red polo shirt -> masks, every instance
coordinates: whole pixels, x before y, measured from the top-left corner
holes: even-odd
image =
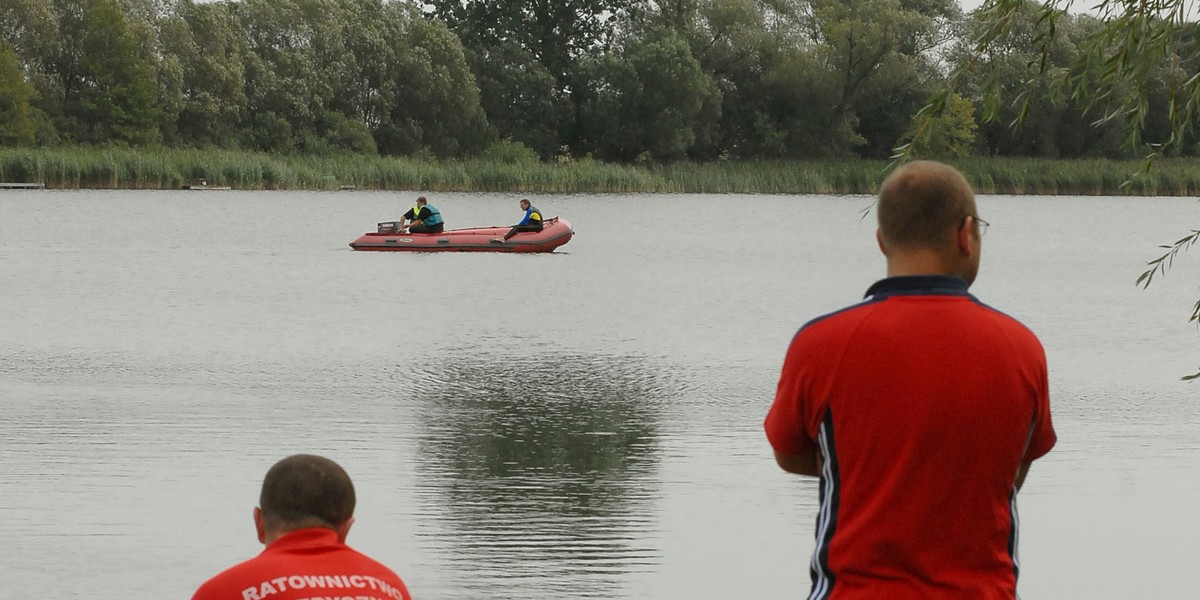
[[[1046,454],[1056,442],[1049,409],[1047,371],[1043,349],[1034,334],[1014,319],[984,305],[968,293],[966,282],[956,277],[918,276],[886,279],[871,287],[864,302],[808,323],[795,335],[786,356],[775,400],[765,422],[767,437],[777,452],[793,455],[816,450],[823,458],[816,546],[811,567],[813,600],[966,598],[979,599],[1013,599],[1018,575],[1015,477],[1021,464]]]
[[[324,528],[310,528],[290,532],[268,545],[260,555],[230,568],[204,583],[193,596],[193,600],[326,600],[332,598],[340,600],[412,600],[400,577],[383,565],[337,541],[337,532]]]

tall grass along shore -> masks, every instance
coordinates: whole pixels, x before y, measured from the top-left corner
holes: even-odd
[[[684,193],[874,194],[890,163],[883,160],[764,161],[625,165],[576,160],[548,163],[526,160],[441,160],[363,156],[280,156],[249,152],[214,150],[44,148],[1,148],[0,153],[0,183],[40,183],[51,189],[177,189],[203,180],[209,185],[254,190],[335,190],[343,188],[389,190],[591,193],[649,192]],[[1189,196],[1200,194],[1200,161],[1193,159],[1160,159],[1146,172],[1144,161],[973,158],[949,161],[964,172],[979,193],[996,194]]]

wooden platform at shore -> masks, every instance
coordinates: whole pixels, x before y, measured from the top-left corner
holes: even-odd
[[[187,184],[181,186],[181,190],[213,190],[218,191],[227,190],[231,190],[232,186],[218,186],[210,185],[205,181],[201,181],[194,184],[187,185]]]
[[[45,189],[45,183],[24,183],[0,182],[0,189]]]

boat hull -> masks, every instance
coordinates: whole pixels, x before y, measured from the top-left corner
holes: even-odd
[[[502,243],[492,241],[504,236],[511,228],[506,226],[449,230],[441,233],[426,234],[422,233],[410,234],[367,232],[349,244],[356,251],[427,252],[489,252],[534,253],[551,252],[570,241],[574,232],[569,222],[558,217],[545,221],[543,229],[538,232],[520,232]]]

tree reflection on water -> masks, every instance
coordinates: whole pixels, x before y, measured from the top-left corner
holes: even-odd
[[[438,521],[429,535],[438,536],[454,560],[466,560],[472,570],[457,583],[496,596],[496,585],[520,585],[527,593],[540,586],[549,597],[598,595],[611,597],[616,574],[643,569],[654,561],[656,550],[640,540],[655,521],[651,514],[656,493],[657,440],[662,406],[672,395],[664,375],[644,358],[577,355],[447,359],[422,387],[418,477],[426,514]]]

